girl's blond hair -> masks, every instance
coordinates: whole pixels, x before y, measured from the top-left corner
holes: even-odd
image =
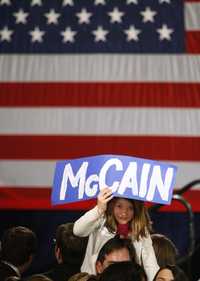
[[[132,199],[122,198],[129,201],[133,206],[134,213],[133,218],[130,222],[130,227],[133,234],[134,239],[139,240],[140,237],[146,237],[147,233],[151,231],[151,223],[149,215],[146,207],[142,201],[134,200]],[[115,197],[110,201],[108,203],[107,208],[105,214],[105,218],[106,220],[105,225],[108,229],[110,232],[115,233],[117,230],[117,223],[114,217],[113,210],[114,207],[118,199],[120,199],[119,197]]]

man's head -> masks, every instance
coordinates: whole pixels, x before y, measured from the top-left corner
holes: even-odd
[[[118,262],[135,260],[135,251],[131,242],[129,239],[121,239],[117,237],[115,237],[107,241],[101,249],[97,258],[96,265],[96,270],[97,274],[99,274],[103,272],[105,268],[107,268],[110,264]]]
[[[123,261],[125,262],[120,262],[109,265],[99,276],[98,280],[101,281],[147,281],[147,278],[144,269],[138,264],[132,261]]]
[[[35,233],[27,227],[17,226],[18,227],[14,227],[10,228],[4,232],[2,239],[1,248],[1,259],[12,264],[18,268],[21,273],[25,271],[28,268],[32,261],[34,255],[35,255],[37,247],[37,239]]]
[[[56,233],[56,238],[55,255],[58,263],[65,263],[80,266],[82,262],[84,257],[87,244],[87,238],[78,237],[73,234],[73,223],[65,223],[67,224],[62,224],[58,226]]]

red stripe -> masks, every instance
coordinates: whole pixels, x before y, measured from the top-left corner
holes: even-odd
[[[79,158],[85,156],[101,154],[121,154],[151,159],[167,160],[200,161],[200,137],[195,137],[145,136],[14,136],[10,135],[6,136],[0,136],[0,159],[60,159]]]
[[[43,188],[25,187],[19,187],[15,188],[11,187],[0,187],[0,209],[20,209],[35,210],[33,209],[42,210],[50,210],[48,209],[56,210],[63,209],[80,210],[89,209],[96,204],[94,200],[92,200],[76,203],[71,203],[66,205],[54,206],[51,205],[51,188],[47,188],[41,187]]]
[[[0,187],[0,209],[34,210],[87,210],[92,208],[96,203],[95,199],[87,201],[75,203],[65,204],[57,206],[51,206],[51,188],[38,188],[28,187],[24,188],[20,187],[16,188],[8,187]],[[200,197],[200,190],[190,190],[185,194],[185,198],[192,206],[193,212],[200,212],[200,203],[199,205]],[[161,211],[174,212],[184,212],[185,208],[181,204],[174,200],[171,205],[167,206],[161,208]]]
[[[200,206],[199,202],[200,198],[200,187],[199,185],[199,189],[192,189],[188,191],[183,195],[181,196],[191,205],[193,213],[194,212],[200,212]],[[164,205],[158,210],[165,212],[172,212],[170,211],[177,212],[182,212],[186,211],[186,209],[180,201],[176,200],[172,200],[172,203],[169,205]],[[152,206],[152,204],[148,203],[147,202],[147,206]]]
[[[20,106],[24,107],[31,106],[66,106],[89,107],[141,107],[193,107],[197,108],[200,107],[200,83],[0,83],[0,106],[11,106],[15,107]]]
[[[200,52],[200,32],[198,31],[190,31],[186,33],[186,52],[189,54],[199,54]]]

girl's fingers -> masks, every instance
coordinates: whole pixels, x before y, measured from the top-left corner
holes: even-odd
[[[113,195],[112,195],[107,198],[105,200],[106,203],[110,201],[113,197]]]
[[[110,198],[112,195],[112,193],[112,192],[105,195],[105,199]]]
[[[110,200],[113,196],[111,193],[110,195],[108,195],[102,198],[103,201],[106,202]]]
[[[106,189],[103,189],[103,193],[101,193],[105,196],[109,196],[108,195],[112,194],[112,190],[108,188],[104,188]]]
[[[112,194],[112,190],[108,188],[105,188],[101,190],[99,194],[99,198],[105,199],[106,198]]]
[[[98,199],[97,203],[98,209],[100,214],[104,213],[107,207],[107,203],[113,198],[112,190],[111,189],[106,187],[107,188],[102,189],[99,194],[97,199]]]
[[[98,199],[99,204],[101,204],[106,205],[108,201],[109,201],[113,198],[112,191],[112,190],[108,188],[105,188],[101,190],[99,194]]]

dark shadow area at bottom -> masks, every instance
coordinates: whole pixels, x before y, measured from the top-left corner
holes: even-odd
[[[0,215],[0,238],[4,230],[10,227],[19,225],[28,227],[34,231],[38,237],[39,245],[38,253],[34,260],[32,265],[26,274],[27,275],[34,273],[44,272],[44,271],[48,270],[55,261],[54,254],[54,246],[53,241],[56,229],[59,224],[74,221],[83,214],[83,212],[77,211],[27,211],[5,210],[1,210]],[[171,213],[160,212],[151,214],[154,232],[167,235],[175,244],[179,251],[180,255],[184,255],[187,253],[188,243],[188,230],[187,228],[188,218],[186,213]],[[197,281],[200,277],[200,269],[199,265],[200,255],[200,213],[194,213],[195,236],[196,244],[195,251],[191,259],[180,266],[189,274],[191,281]]]

